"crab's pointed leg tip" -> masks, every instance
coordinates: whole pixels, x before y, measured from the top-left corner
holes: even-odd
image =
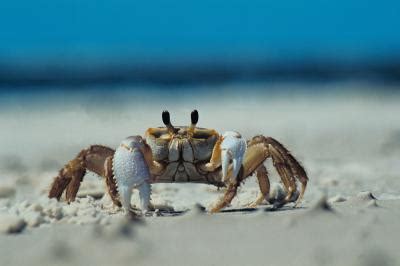
[[[193,206],[192,210],[193,210],[199,213],[204,213],[206,212],[206,208],[202,205],[198,203],[197,203]]]

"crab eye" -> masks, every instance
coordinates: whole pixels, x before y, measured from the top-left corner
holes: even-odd
[[[166,110],[162,112],[162,120],[165,125],[169,125],[171,124],[170,117],[170,113]]]
[[[194,125],[198,123],[199,115],[197,110],[193,110],[191,113],[191,123]]]

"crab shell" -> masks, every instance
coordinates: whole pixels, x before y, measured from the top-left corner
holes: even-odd
[[[149,128],[146,132],[145,137],[147,144],[151,147],[154,160],[158,161],[166,166],[165,171],[160,175],[154,177],[156,182],[194,182],[212,184],[219,186],[224,186],[220,169],[220,167],[213,172],[206,172],[201,170],[199,166],[203,165],[209,162],[215,145],[219,138],[219,134],[214,129],[197,128],[191,137],[188,133],[189,127],[181,126],[175,127],[176,131],[175,135],[170,135],[167,128],[163,127],[153,128]]]

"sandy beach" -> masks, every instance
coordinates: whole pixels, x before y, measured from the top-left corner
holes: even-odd
[[[16,96],[1,99],[0,120],[0,256],[2,265],[87,265],[354,265],[399,265],[398,240],[400,236],[400,166],[399,162],[400,148],[400,96],[394,93],[364,93],[378,88],[357,84],[332,85],[318,94],[294,92],[290,90],[264,90],[265,85],[250,86],[240,85],[219,87],[218,92],[164,91],[119,89],[111,93],[51,93],[35,98]],[[249,178],[240,188],[237,196],[225,211],[212,215],[207,210],[224,192],[215,187],[202,184],[153,184],[152,202],[156,205],[168,207],[170,211],[160,211],[136,221],[128,221],[105,193],[103,180],[91,173],[85,176],[77,200],[69,205],[46,197],[51,182],[60,167],[75,156],[81,149],[93,144],[101,144],[115,148],[122,139],[131,135],[143,134],[148,127],[161,126],[161,112],[164,108],[170,111],[172,121],[177,125],[189,125],[191,111],[196,108],[200,114],[199,126],[215,129],[220,132],[234,129],[247,138],[260,134],[274,137],[284,144],[303,164],[309,175],[309,184],[302,203],[297,209],[290,205],[277,209],[270,205],[262,205],[254,209],[246,206],[256,198],[259,188],[255,177]],[[272,195],[281,193],[280,180],[270,161],[265,164],[271,173]],[[138,205],[138,196],[135,191],[131,205]],[[207,211],[200,210],[199,205],[204,206]],[[336,87],[343,88],[335,93]]]

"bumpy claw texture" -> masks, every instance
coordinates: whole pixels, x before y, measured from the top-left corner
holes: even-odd
[[[142,212],[146,212],[149,210],[151,189],[149,181],[150,181],[150,172],[142,152],[144,145],[142,138],[139,136],[132,136],[134,137],[129,137],[122,141],[121,144],[117,149],[114,156],[113,163],[114,178],[116,181],[122,205],[127,213],[131,208],[130,202],[133,188],[137,188],[139,191],[140,203]]]

